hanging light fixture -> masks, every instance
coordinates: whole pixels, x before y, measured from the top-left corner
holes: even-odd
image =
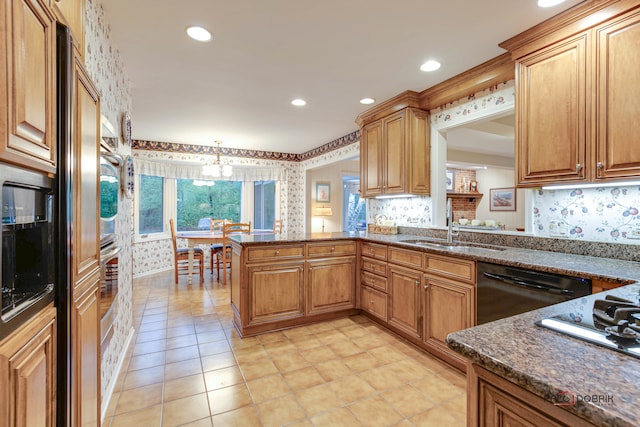
[[[223,163],[220,158],[220,144],[222,144],[222,141],[217,140],[213,142],[218,145],[215,148],[215,152],[216,156],[215,160],[210,160],[205,163],[202,168],[202,174],[215,177],[220,177],[221,175],[225,177],[230,177],[232,174],[232,166],[226,161]]]

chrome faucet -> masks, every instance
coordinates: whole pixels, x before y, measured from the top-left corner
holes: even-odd
[[[447,243],[453,243],[453,238],[459,236],[459,230],[457,227],[454,231],[453,222],[453,218],[452,199],[447,197],[446,209],[448,228],[447,239]]]

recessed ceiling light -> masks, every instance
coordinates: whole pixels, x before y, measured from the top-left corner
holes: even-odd
[[[366,105],[371,104],[375,102],[375,99],[371,98],[364,98],[359,101],[362,104]]]
[[[295,99],[291,101],[291,104],[295,106],[302,106],[306,105],[306,101],[302,99]]]
[[[192,39],[203,42],[211,40],[212,36],[210,32],[206,29],[202,27],[198,26],[191,26],[186,29],[187,33]]]
[[[539,7],[551,7],[559,4],[564,2],[566,0],[538,0],[537,4],[538,4]]]
[[[427,72],[434,71],[440,68],[441,64],[437,61],[433,60],[428,60],[420,66],[420,70]]]

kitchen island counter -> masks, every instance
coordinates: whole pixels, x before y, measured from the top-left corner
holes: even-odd
[[[577,316],[590,316],[594,300],[603,298],[608,293],[639,303],[640,285],[630,285],[602,293],[585,297],[478,326],[450,334],[447,339],[449,347],[464,356],[474,365],[490,372],[543,399],[555,408],[560,408],[582,418],[595,425],[610,426],[637,426],[640,420],[640,406],[637,401],[640,396],[640,359],[534,325],[536,321],[560,314],[572,313]],[[469,382],[469,416],[476,420],[479,404],[473,398],[473,391],[477,384]]]

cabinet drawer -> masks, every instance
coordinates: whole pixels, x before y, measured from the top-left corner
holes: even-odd
[[[264,247],[248,248],[248,262],[267,260],[276,260],[283,259],[281,260],[300,258],[304,258],[304,245],[292,245],[290,246],[282,246]]]
[[[387,246],[378,244],[370,243],[362,243],[361,248],[361,254],[364,256],[385,261],[387,260]]]
[[[386,292],[387,290],[387,281],[386,277],[383,277],[378,275],[372,274],[366,271],[361,271],[361,284],[374,288],[381,291]]]
[[[442,256],[432,255],[428,255],[425,259],[425,268],[426,272],[450,278],[469,283],[475,284],[476,280],[475,262],[473,261]]]
[[[307,252],[309,257],[330,256],[339,256],[356,255],[356,243],[352,241],[347,242],[343,242],[315,243],[307,245]]]
[[[361,288],[361,308],[366,311],[387,322],[387,295],[381,292],[365,286]]]
[[[395,264],[402,265],[419,269],[423,269],[423,262],[424,254],[420,252],[390,247],[388,257],[389,262],[393,262]]]
[[[379,275],[386,276],[387,274],[387,265],[385,262],[381,262],[376,260],[365,257],[361,257],[361,269],[368,272]]]

